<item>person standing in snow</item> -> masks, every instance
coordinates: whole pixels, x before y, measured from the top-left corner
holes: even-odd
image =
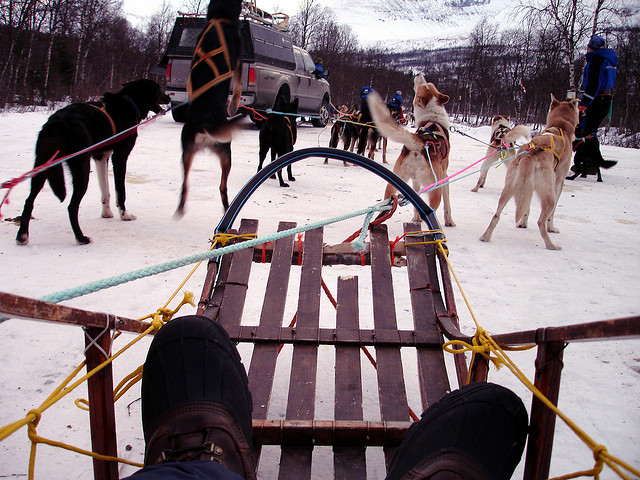
[[[402,107],[403,102],[402,101],[402,91],[397,91],[393,96],[387,106],[390,110],[393,117],[398,123],[403,125],[406,123],[403,112]]]
[[[605,39],[595,34],[589,41],[585,57],[587,62],[583,74],[582,88],[583,92],[579,108],[581,112],[581,118],[576,130],[576,140],[574,144],[575,157],[572,169],[575,173],[570,179],[576,178],[579,174],[586,178],[587,167],[597,167],[598,181],[602,181],[598,167],[610,168],[617,162],[605,161],[601,154],[597,131],[603,120],[609,116],[612,103],[612,91],[616,78],[618,58],[615,52],[609,48],[605,48]]]

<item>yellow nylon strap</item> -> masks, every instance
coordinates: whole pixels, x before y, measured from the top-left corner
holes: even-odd
[[[551,152],[556,158],[556,164],[554,168],[554,172],[558,167],[562,156],[566,150],[566,143],[562,128],[558,128],[560,135],[552,133],[548,130],[542,133],[545,137],[549,136],[550,138],[551,146],[549,147],[534,144],[535,137],[530,143],[529,141],[528,147],[531,149],[537,149]],[[555,148],[555,138],[561,138],[563,144],[562,151],[558,154]]]
[[[479,324],[471,308],[466,296],[441,243],[436,242],[444,257],[463,297],[476,326],[476,332],[471,345],[465,342],[455,340],[444,344],[443,349],[448,352],[458,354],[470,351],[475,355],[479,353],[498,367],[505,366],[546,406],[554,412],[593,452],[595,464],[593,469],[582,472],[578,472],[552,480],[575,478],[582,476],[592,476],[597,479],[605,463],[623,479],[629,479],[622,470],[623,469],[640,477],[640,471],[608,453],[606,447],[598,444],[581,429],[538,390],[535,386],[517,366],[505,353],[506,350],[522,350],[535,347],[536,346],[511,347],[501,347]],[[449,346],[456,345],[463,346],[462,350],[454,350]]]

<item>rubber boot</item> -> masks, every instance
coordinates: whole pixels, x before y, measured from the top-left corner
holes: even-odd
[[[159,330],[152,341],[144,366],[142,385],[142,420],[146,445],[145,466],[168,462],[180,462],[198,460],[216,461],[245,479],[255,479],[255,465],[251,449],[251,420],[252,402],[245,370],[235,346],[221,326],[208,318],[200,316],[188,316],[172,320]]]
[[[413,480],[424,479],[447,480],[509,480],[522,456],[528,429],[528,416],[522,401],[510,390],[495,384],[477,382],[464,387],[447,395],[423,412],[421,420],[410,427],[390,466],[387,480]]]

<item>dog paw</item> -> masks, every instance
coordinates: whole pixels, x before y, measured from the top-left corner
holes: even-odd
[[[485,242],[490,242],[490,239],[491,237],[485,234],[483,234],[479,239],[480,241]]]
[[[18,234],[16,238],[16,243],[19,245],[27,245],[29,241],[29,238],[27,234]]]
[[[286,183],[282,182],[284,183],[280,183],[280,187],[290,187],[290,185]]]
[[[288,180],[292,182],[297,180],[292,176],[290,176],[289,175]]]
[[[121,220],[124,221],[133,221],[137,219],[138,218],[134,215],[127,212],[121,212],[120,215]]]
[[[114,215],[113,214],[110,208],[107,206],[108,207],[103,207],[102,212],[102,218],[113,218]]]
[[[84,236],[77,238],[77,243],[81,245],[86,245],[92,242],[91,238],[89,237]]]

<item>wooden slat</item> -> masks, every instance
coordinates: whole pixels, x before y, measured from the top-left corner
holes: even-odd
[[[321,284],[322,254],[322,244],[323,232],[320,228],[306,232],[305,236],[297,316],[298,325],[307,328],[319,328]],[[318,345],[296,345],[293,350],[293,354],[286,416],[288,420],[312,420],[315,412],[315,400]],[[311,478],[312,447],[289,447],[283,446],[281,452],[279,479],[293,478],[302,480]]]
[[[259,325],[267,327],[282,327],[291,267],[291,258],[293,247],[293,237],[287,237],[275,241],[274,256],[270,269]],[[266,419],[268,411],[278,351],[278,345],[272,344],[258,344],[254,349],[248,374],[249,384],[253,399],[253,419]],[[288,222],[280,222],[278,232],[294,228],[297,224]]]
[[[199,304],[198,313],[204,315],[210,319],[217,320],[225,291],[226,280],[228,275],[233,255],[225,255],[220,258],[217,266],[210,264],[208,266],[202,296]],[[228,234],[237,234],[237,230],[229,230]],[[211,284],[214,280],[216,282],[211,292]]]
[[[435,295],[439,296],[439,284],[438,277],[432,277],[428,264],[435,263],[435,259],[432,245],[411,245],[411,243],[418,243],[425,242],[426,238],[424,235],[407,237],[406,244],[407,266],[414,327],[418,331],[428,334],[428,338],[442,343],[442,336],[439,331],[435,307]],[[429,348],[421,347],[417,349],[418,369],[423,410],[437,401],[450,390],[442,348],[438,347]],[[406,233],[419,231],[420,225],[416,223],[408,223],[403,226]]]
[[[273,257],[265,290],[265,294],[260,319],[260,326],[268,328],[278,328],[282,326],[289,282],[294,236],[290,236],[275,241]],[[252,393],[253,405],[252,419],[263,420],[267,418],[274,378],[279,346],[275,344],[261,344],[254,347],[248,375],[249,388]],[[288,222],[279,222],[278,232],[295,228],[296,223]],[[254,440],[254,455],[258,465],[262,445]]]
[[[223,301],[218,321],[224,325],[240,325],[245,303],[248,286],[249,277],[252,263],[253,249],[247,248],[234,253],[232,259],[231,264],[227,278]],[[258,225],[258,220],[250,220],[242,219],[238,233],[241,235],[253,234],[257,233]]]
[[[335,420],[363,420],[360,350],[358,346],[336,346],[335,385]],[[338,329],[359,330],[358,277],[340,277],[338,281],[337,316],[336,324]],[[365,448],[353,447],[342,447],[336,446],[334,450],[334,471],[336,480],[366,480],[366,463]]]
[[[452,281],[450,277],[450,270],[448,264],[444,258],[438,252],[438,250],[434,244],[433,249],[434,254],[437,254],[440,267],[442,273],[440,277],[443,285],[443,291],[434,296],[434,302],[436,313],[439,317],[447,317],[456,330],[459,331],[459,324],[455,304],[455,300]],[[454,361],[458,383],[458,388],[466,383],[468,374],[468,369],[464,355],[459,354],[454,356]],[[431,278],[438,278],[436,261],[428,262],[429,270],[429,274]],[[462,347],[454,347],[455,350]]]
[[[31,298],[0,292],[0,324],[4,320],[12,318],[32,320],[102,329],[106,327],[120,331],[139,333],[146,331],[150,326],[150,322],[143,322],[110,314],[84,310],[42,301]]]
[[[386,225],[381,225],[371,230],[371,238],[372,264],[371,269],[374,323],[376,329],[397,329],[396,313],[390,259],[390,251]],[[377,347],[376,352],[377,372],[381,417],[383,421],[405,421],[409,419],[409,410],[406,395],[402,362],[399,347]],[[395,449],[385,448],[385,456],[388,467],[395,452]]]
[[[362,265],[363,259],[365,265],[370,265],[370,247],[369,243],[364,243],[364,253],[363,257],[359,252],[354,252],[351,243],[343,243],[334,245],[325,245],[323,248],[323,265]],[[273,247],[269,244],[254,247],[254,262],[260,262],[264,261],[271,262]],[[404,242],[400,241],[394,245],[394,257],[404,257]],[[297,265],[298,261],[298,245],[295,243],[292,258],[292,264]]]

